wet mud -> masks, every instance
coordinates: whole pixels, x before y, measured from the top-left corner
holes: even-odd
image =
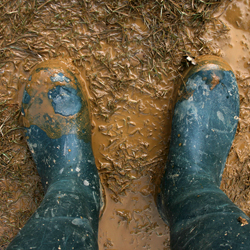
[[[248,29],[250,22],[249,12],[250,2],[241,0],[223,4],[214,15],[216,18],[206,26],[206,33],[202,36],[203,42],[197,47],[189,41],[184,48],[176,47],[169,41],[164,46],[175,50],[175,54],[161,54],[161,50],[152,46],[152,31],[146,20],[136,16],[132,17],[120,7],[115,11],[124,18],[121,27],[117,21],[111,6],[96,3],[82,8],[88,7],[91,11],[89,15],[84,16],[83,20],[78,17],[79,8],[73,8],[67,3],[59,5],[42,6],[39,15],[28,28],[28,32],[14,41],[9,40],[5,47],[6,53],[10,53],[9,60],[4,61],[0,69],[0,100],[12,103],[20,103],[30,72],[39,62],[58,56],[63,61],[69,60],[76,68],[90,106],[92,121],[92,145],[96,163],[106,194],[106,206],[99,225],[99,249],[125,250],[130,249],[170,249],[169,227],[162,221],[156,207],[154,199],[166,162],[171,129],[171,118],[183,70],[190,62],[183,57],[189,55],[195,65],[195,57],[202,54],[218,54],[229,62],[238,79],[241,103],[241,109],[237,134],[228,158],[221,186],[223,190],[246,214],[250,215],[249,177],[250,161],[249,153],[250,145],[249,114],[250,52],[248,47],[250,36]],[[3,250],[25,222],[17,223],[18,218],[13,215],[17,210],[28,218],[35,210],[42,198],[40,183],[36,184],[36,189],[30,185],[25,190],[15,183],[19,180],[5,173],[0,182],[1,188],[5,194],[7,204],[2,212],[0,232],[5,238],[2,242]],[[27,164],[32,165],[32,178],[39,179],[26,148],[22,154],[25,159],[20,166],[25,169]],[[191,27],[185,27],[185,36],[181,34],[184,41],[194,39],[195,29]],[[106,24],[102,21],[89,23],[97,12],[100,17],[107,15]],[[7,195],[10,187],[16,196]],[[67,16],[71,16],[70,23],[66,23]],[[64,10],[72,8],[71,14]],[[12,215],[4,214],[9,209]],[[43,34],[38,37],[38,30]],[[189,52],[180,54],[185,49]],[[30,195],[23,196],[24,191]],[[23,178],[28,178],[27,172]]]
[[[236,204],[250,217],[249,201],[250,197],[249,174],[249,126],[250,122],[249,117],[249,92],[250,80],[249,76],[250,72],[250,49],[248,45],[250,41],[250,33],[248,28],[250,20],[249,12],[250,8],[250,1],[233,1],[231,5],[223,6],[223,15],[220,16],[220,19],[224,24],[228,32],[219,38],[211,36],[209,38],[214,40],[211,43],[212,48],[218,52],[230,65],[236,75],[239,89],[240,99],[240,112],[238,129],[230,152],[227,161],[221,185],[221,189],[227,194],[232,201]],[[208,37],[209,31],[207,34],[207,39]]]

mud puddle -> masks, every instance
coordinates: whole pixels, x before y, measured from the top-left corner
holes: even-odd
[[[165,250],[169,249],[169,229],[159,216],[154,199],[155,189],[159,182],[159,177],[165,165],[167,155],[171,124],[171,117],[178,85],[174,80],[179,74],[179,64],[167,66],[166,62],[163,57],[159,61],[152,59],[152,55],[161,56],[160,51],[155,51],[149,38],[148,22],[139,18],[128,19],[123,27],[116,23],[113,13],[108,15],[108,25],[103,22],[88,24],[88,18],[92,20],[90,15],[83,21],[77,17],[81,10],[77,7],[71,12],[72,18],[70,25],[65,21],[68,14],[65,10],[73,7],[68,4],[59,5],[52,5],[41,9],[40,17],[45,21],[41,22],[37,19],[28,28],[32,36],[36,36],[34,30],[41,30],[43,37],[28,37],[24,39],[36,53],[30,53],[25,46],[15,46],[8,52],[12,54],[11,60],[5,62],[1,67],[0,99],[21,100],[24,85],[28,78],[30,69],[40,61],[53,57],[70,58],[79,71],[83,82],[86,86],[89,99],[93,130],[92,141],[95,159],[106,193],[106,208],[100,221],[99,230],[99,249],[125,250],[130,249],[148,249]],[[250,100],[249,89],[250,52],[248,47],[250,36],[248,29],[250,20],[249,13],[249,1],[232,1],[228,7],[222,6],[220,11],[214,15],[224,12],[220,17],[230,32],[218,38],[218,34],[214,32],[215,28],[211,26],[204,38],[212,53],[219,54],[228,61],[236,73],[238,79],[241,101],[240,123],[235,141],[229,156],[221,187],[234,202],[250,216],[249,201],[249,171],[250,167],[249,156],[250,142],[249,129],[249,104]],[[91,8],[91,15],[98,13],[104,15],[104,9],[110,10],[103,5],[93,4]],[[190,51],[195,55],[209,52],[189,47]],[[123,16],[127,15],[120,6],[117,11]],[[12,208],[12,213],[20,209],[19,205]],[[21,208],[27,209],[20,200]],[[3,229],[3,235],[9,229]],[[171,46],[170,41],[165,47]],[[218,20],[216,25],[222,25]]]
[[[223,14],[220,18],[227,26],[229,30],[228,34],[220,38],[211,36],[212,31],[207,33],[207,39],[213,39],[210,44],[214,51],[216,51],[230,64],[238,78],[239,88],[241,100],[241,112],[238,131],[231,151],[229,156],[223,178],[221,187],[234,202],[250,216],[249,202],[250,197],[249,190],[249,159],[250,145],[249,126],[250,122],[249,118],[249,89],[250,79],[249,75],[250,69],[250,34],[249,30],[250,20],[250,2],[246,1],[234,1],[230,6],[221,8]],[[158,214],[152,194],[144,195],[140,190],[144,186],[148,189],[154,190],[149,173],[148,177],[145,176],[138,181],[133,183],[136,188],[130,191],[115,204],[112,199],[108,201],[104,217],[100,220],[99,243],[101,249],[169,249],[169,228],[162,221]],[[158,118],[159,120],[155,127],[151,125],[152,137],[165,139],[165,146],[168,139],[168,134],[159,134],[163,127],[166,132],[171,124],[162,125],[166,115],[159,108],[157,116],[153,116],[146,118],[151,122],[155,122]],[[147,162],[156,156],[156,152],[160,150],[167,150],[166,147],[153,140],[149,136],[141,135],[144,145],[157,146],[157,148],[147,156]],[[127,143],[135,143],[137,150],[140,143],[139,138],[130,137],[129,133],[125,133],[122,137],[127,139]],[[143,128],[139,125],[143,119],[139,112],[130,119],[136,124],[135,128]],[[150,98],[144,101],[144,103],[150,103]],[[160,159],[162,165],[166,157]],[[157,112],[157,108],[150,113]],[[137,100],[139,94],[135,94]],[[126,120],[126,114],[123,119]],[[95,135],[97,140],[98,134]]]

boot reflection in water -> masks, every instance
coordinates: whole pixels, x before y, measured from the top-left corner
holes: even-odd
[[[45,196],[40,206],[27,223],[10,244],[7,249],[17,249],[21,250],[34,249],[46,250],[55,249],[84,249],[88,250],[99,249],[97,240],[99,215],[101,207],[100,186],[98,174],[95,164],[91,146],[91,128],[87,102],[76,74],[69,70],[69,64],[53,60],[38,65],[32,72],[24,92],[22,107],[24,125],[26,129],[27,142],[40,175],[45,192]]]
[[[222,175],[227,157],[233,141],[238,123],[239,109],[239,100],[238,89],[235,77],[229,65],[222,59],[212,56],[205,56],[198,59],[197,65],[190,69],[185,75],[182,90],[182,94],[176,104],[172,123],[172,127],[169,156],[165,174],[162,181],[161,191],[158,197],[158,209],[165,222],[169,223],[171,238],[171,249],[177,250],[220,249],[250,249],[250,220],[238,207],[231,202],[224,192],[219,189]]]

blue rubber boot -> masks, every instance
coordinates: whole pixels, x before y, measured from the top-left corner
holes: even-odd
[[[69,64],[56,60],[51,60],[38,65],[32,72],[24,92],[22,107],[23,117],[27,141],[42,181],[45,192],[45,196],[40,206],[27,223],[10,244],[7,249],[17,249],[21,250],[34,249],[44,250],[61,249],[67,250],[71,249],[98,250],[98,244],[97,240],[99,215],[101,207],[101,198],[99,178],[91,146],[91,127],[88,109],[88,104],[76,73],[69,70]]]
[[[233,204],[220,188],[221,179],[227,157],[233,141],[238,123],[239,107],[239,99],[237,83],[234,75],[229,65],[221,59],[213,56],[205,56],[198,59],[196,66],[189,70],[185,76],[181,94],[176,104],[172,124],[170,148],[166,171],[162,181],[161,191],[158,200],[158,209],[165,222],[169,223],[171,234],[171,248],[175,250],[222,249],[250,249],[250,220],[237,206]]]

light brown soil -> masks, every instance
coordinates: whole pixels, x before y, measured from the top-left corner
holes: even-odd
[[[238,131],[229,155],[221,186],[226,195],[250,216],[249,175],[249,152],[250,146],[249,111],[250,51],[248,46],[250,38],[249,27],[250,19],[248,15],[250,7],[249,1],[234,1],[230,4],[226,1],[218,10],[216,5],[210,6],[199,1],[183,1],[135,1],[116,3],[109,1],[84,1],[81,5],[76,1],[27,1],[19,6],[13,1],[7,1],[0,6],[2,14],[0,45],[0,55],[2,59],[0,66],[0,193],[0,248],[4,249],[38,206],[42,199],[42,190],[36,170],[17,123],[19,107],[12,103],[20,103],[22,92],[30,71],[37,63],[52,58],[60,57],[68,60],[70,58],[81,74],[82,84],[86,85],[91,108],[93,130],[92,141],[96,163],[106,191],[107,199],[106,208],[100,221],[99,238],[99,248],[114,250],[140,249],[169,250],[169,227],[160,219],[154,200],[154,194],[166,162],[171,123],[171,117],[177,91],[183,69],[199,55],[208,54],[219,54],[229,62],[236,74],[240,90],[241,108]]]
[[[238,82],[240,98],[240,113],[238,129],[228,158],[221,185],[222,190],[227,194],[232,201],[236,204],[250,217],[250,181],[249,183],[250,177],[250,155],[249,151],[250,147],[249,135],[250,129],[249,97],[250,85],[250,49],[249,45],[250,39],[250,33],[249,29],[250,19],[250,1],[238,0],[240,1],[234,1],[228,7],[220,19],[222,20],[229,30],[229,32],[224,36],[215,38],[213,35],[209,37],[214,39],[213,44],[212,42],[213,49],[217,49],[224,59],[226,59],[233,69],[236,75]]]

